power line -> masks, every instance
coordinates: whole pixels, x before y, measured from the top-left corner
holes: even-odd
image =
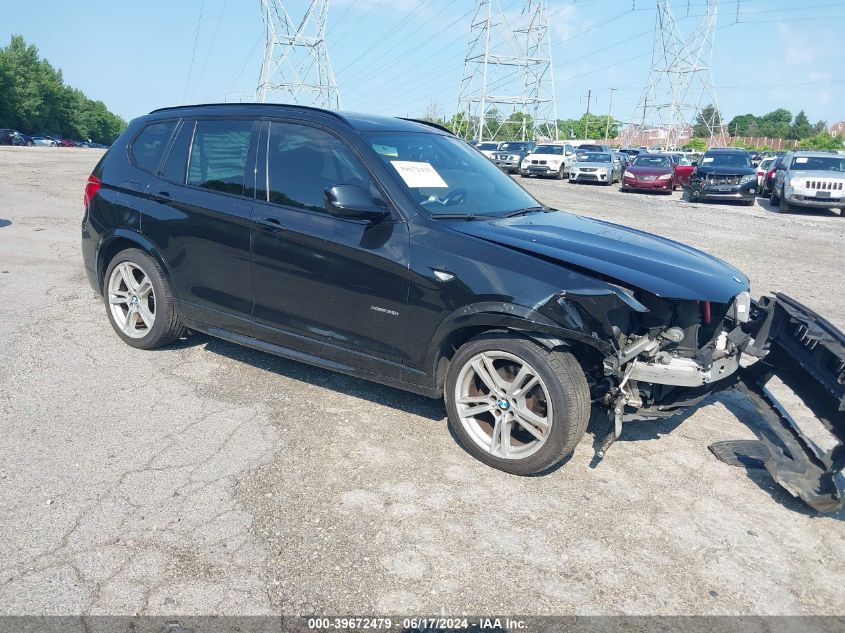
[[[185,103],[187,97],[188,89],[191,77],[196,54],[197,44],[202,19],[204,4],[204,0],[201,1],[195,36],[189,70],[186,80],[184,93],[183,94],[182,103]]]
[[[201,82],[206,68],[217,39],[226,7],[228,3],[228,0],[224,0],[221,10],[218,17],[212,40],[200,71],[195,83],[195,86]]]

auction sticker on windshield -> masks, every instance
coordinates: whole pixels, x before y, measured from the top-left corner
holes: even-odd
[[[448,185],[430,163],[426,162],[404,161],[390,161],[404,181],[407,186],[411,188],[447,188]]]

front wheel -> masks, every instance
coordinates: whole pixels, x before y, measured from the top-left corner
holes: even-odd
[[[444,392],[451,430],[469,453],[484,463],[500,470],[517,475],[532,475],[551,468],[572,453],[585,432],[590,412],[589,390],[584,374],[575,358],[567,352],[548,350],[526,339],[504,333],[483,335],[471,340],[458,350],[449,367]]]
[[[109,320],[114,330],[122,340],[131,346],[142,349],[151,349],[165,345],[181,337],[184,331],[177,314],[175,302],[169,282],[157,261],[139,249],[128,249],[118,253],[109,264],[104,279],[104,300]]]

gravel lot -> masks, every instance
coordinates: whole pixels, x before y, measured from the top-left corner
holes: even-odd
[[[564,467],[542,478],[518,478],[487,468],[461,451],[447,431],[442,403],[198,336],[153,353],[124,346],[108,325],[103,306],[85,282],[78,249],[83,185],[100,152],[79,149],[1,148],[0,161],[0,614],[402,613],[603,614],[845,614],[841,575],[845,565],[845,516],[817,516],[772,483],[764,472],[732,468],[713,459],[706,447],[712,441],[754,436],[740,420],[753,421],[756,415],[737,396],[725,393],[685,418],[630,425],[602,463],[592,467],[593,443],[606,432],[607,420],[595,415],[584,440]],[[783,289],[845,327],[841,261],[845,222],[836,213],[808,212],[782,217],[760,202],[754,207],[688,204],[677,193],[669,197],[620,193],[617,188],[522,180],[546,204],[660,233],[708,250],[749,273],[756,294]]]

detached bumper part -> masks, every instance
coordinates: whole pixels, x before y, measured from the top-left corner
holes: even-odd
[[[730,459],[743,456],[760,462],[781,486],[819,512],[835,512],[845,505],[845,349],[845,335],[831,324],[805,306],[782,294],[764,298],[754,309],[751,334],[755,337],[754,346],[747,350],[763,359],[737,372],[737,389],[753,403],[766,423],[765,428],[751,427],[760,440],[756,444],[725,442],[710,447],[715,455],[728,463],[735,463]],[[798,396],[828,434],[831,441],[822,443],[799,424],[766,387],[774,377]]]

